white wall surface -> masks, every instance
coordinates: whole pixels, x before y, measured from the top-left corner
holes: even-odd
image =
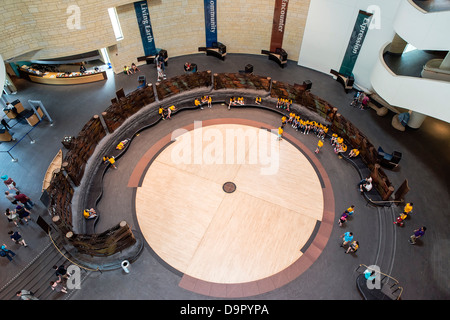
[[[396,15],[394,25],[394,30],[406,41],[419,50],[440,50],[445,51],[450,50],[450,11],[432,12],[426,13],[419,9],[409,0],[405,0],[400,3],[399,9]]]
[[[378,52],[378,58],[374,68],[370,79],[373,87],[379,95],[391,105],[409,109],[450,123],[450,109],[447,102],[450,101],[450,82],[436,80],[416,77],[399,76],[394,74],[386,65],[383,58],[383,53],[386,47],[390,43],[386,43]]]
[[[368,31],[353,71],[356,84],[368,90],[372,90],[370,79],[371,72],[378,58],[379,50],[385,42],[392,41],[394,35],[393,22],[399,5],[402,0],[312,0],[311,2],[299,57],[298,64],[327,74],[333,69],[339,71],[359,10],[368,11],[369,6],[376,4],[378,10],[372,19],[379,23],[379,28]]]

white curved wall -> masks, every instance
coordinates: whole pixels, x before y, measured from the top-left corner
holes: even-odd
[[[391,105],[412,110],[450,123],[450,110],[449,106],[450,96],[450,82],[415,77],[399,76],[393,73],[384,62],[383,54],[390,43],[386,43],[379,52],[379,58],[375,65],[370,79],[373,88],[379,95]]]
[[[372,28],[368,31],[353,71],[356,85],[371,91],[370,76],[374,65],[378,57],[378,50],[386,41],[391,41],[395,34],[393,27],[393,22],[400,0],[315,0],[310,2],[310,5],[298,61],[299,65],[329,74],[331,69],[339,71],[359,10],[369,10],[375,3],[378,10],[374,16],[377,27]]]
[[[400,4],[393,25],[395,32],[406,41],[419,50],[440,50],[445,51],[450,50],[450,38],[449,34],[450,30],[450,11],[433,12],[427,13],[418,7],[410,0],[403,0]]]

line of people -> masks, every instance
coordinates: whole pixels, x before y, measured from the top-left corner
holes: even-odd
[[[31,214],[31,210],[35,204],[31,199],[31,198],[20,191],[15,181],[6,175],[2,175],[1,178],[5,186],[8,190],[5,193],[5,197],[11,204],[12,208],[6,208],[4,212],[7,219],[8,223],[13,223],[16,228],[20,228],[20,225],[24,224],[27,225],[29,221],[32,221]],[[29,247],[22,235],[18,230],[9,230],[8,233],[10,239],[16,244],[26,247]],[[16,253],[10,249],[4,243],[0,248],[0,256],[6,258],[11,262]]]

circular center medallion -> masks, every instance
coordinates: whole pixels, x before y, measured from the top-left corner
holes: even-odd
[[[232,182],[227,182],[225,183],[224,183],[223,187],[223,191],[227,193],[233,193],[236,189],[236,185]]]

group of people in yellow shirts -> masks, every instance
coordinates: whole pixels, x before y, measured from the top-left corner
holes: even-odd
[[[210,109],[212,106],[212,97],[208,96],[205,95],[200,98],[196,98],[194,101],[195,108],[196,107],[200,107],[200,109],[203,109],[203,104],[205,104],[205,102]]]
[[[288,99],[280,98],[278,98],[276,106],[276,108],[285,109],[288,111],[290,111],[290,107],[292,104],[292,100]]]

